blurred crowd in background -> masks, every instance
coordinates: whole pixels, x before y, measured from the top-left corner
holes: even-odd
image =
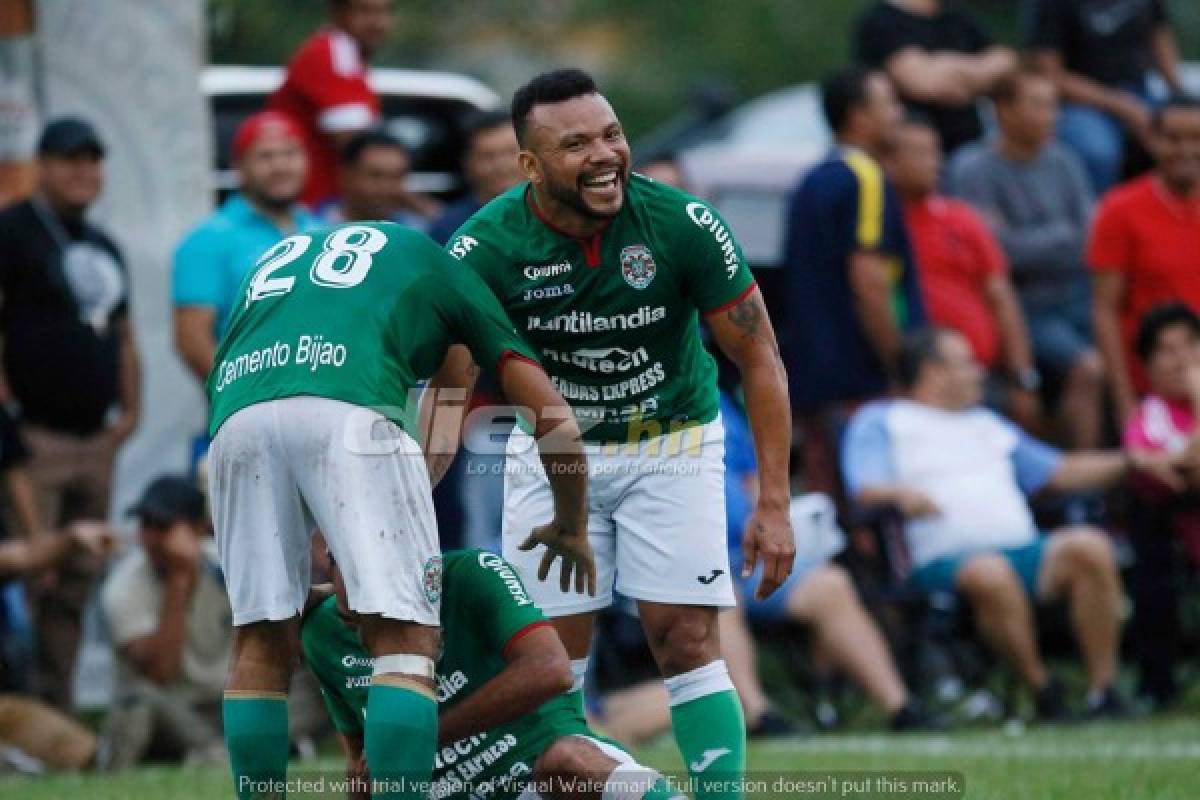
[[[754,578],[743,582],[742,606],[721,618],[722,643],[754,737],[839,726],[869,699],[868,721],[904,730],[999,719],[1031,709],[1036,719],[1119,718],[1176,706],[1195,673],[1197,632],[1183,623],[1200,596],[1200,438],[1200,101],[1186,93],[1172,22],[1162,1],[1026,0],[1027,37],[1020,51],[998,44],[977,18],[935,0],[892,0],[871,4],[850,31],[855,61],[821,82],[821,107],[834,144],[788,194],[779,279],[765,284],[789,377],[797,433],[794,451],[796,572],[771,600],[753,600]],[[124,767],[155,757],[199,762],[222,758],[219,700],[233,636],[206,509],[202,470],[154,479],[129,510],[139,533],[124,549],[106,524],[114,455],[139,422],[140,379],[124,260],[110,233],[87,220],[104,187],[107,144],[88,118],[49,119],[39,134],[34,192],[0,212],[0,335],[3,339],[0,458],[7,499],[0,553],[0,760],[18,769]],[[516,139],[506,111],[480,108],[461,119],[461,193],[455,198],[413,190],[411,148],[386,129],[366,70],[400,13],[389,0],[333,0],[326,25],[296,48],[281,86],[239,124],[229,146],[238,186],[177,245],[170,269],[173,346],[196,381],[204,382],[242,279],[260,255],[291,233],[342,221],[387,219],[423,231],[442,244],[484,203],[521,182]],[[587,697],[601,728],[631,745],[668,729],[667,702],[637,625],[620,606],[605,617]],[[472,447],[491,430],[467,429],[465,451],[436,493],[443,547],[499,547],[503,473],[501,447]],[[74,717],[71,692],[85,609],[93,598],[116,656],[115,693],[97,733]],[[723,379],[728,520],[733,567],[755,490],[754,454],[735,382]],[[304,671],[298,670],[291,719],[302,756],[329,727]],[[704,178],[661,149],[634,168],[686,190]],[[496,402],[496,389],[482,386],[471,404]]]

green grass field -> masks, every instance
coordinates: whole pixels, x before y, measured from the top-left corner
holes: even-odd
[[[1200,762],[1200,719],[1190,714],[1129,723],[1030,729],[1020,733],[997,730],[965,731],[947,735],[838,734],[757,743],[751,747],[749,783],[765,782],[768,791],[752,791],[747,797],[775,800],[786,798],[864,798],[965,797],[974,800],[1009,800],[1013,798],[1040,800],[1193,800],[1198,797],[1197,766]],[[0,781],[0,797],[27,800],[159,800],[163,798],[227,800],[233,796],[230,778],[222,769],[149,768],[114,776],[86,775]],[[875,789],[884,778],[912,789],[923,776],[914,773],[955,773],[966,793],[860,791],[864,783]],[[641,760],[669,773],[680,768],[680,761],[668,739],[639,752]],[[321,769],[331,781],[339,775],[338,761],[322,761],[316,767],[296,765],[293,774],[316,778]],[[804,790],[800,779],[832,787],[832,791]],[[780,778],[792,781],[792,791],[770,791]],[[329,793],[291,797],[334,797]]]

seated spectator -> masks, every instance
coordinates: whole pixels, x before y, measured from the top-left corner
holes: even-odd
[[[962,10],[946,8],[942,0],[881,0],[868,9],[858,21],[854,44],[856,59],[865,66],[886,70],[906,104],[931,118],[948,153],[983,136],[983,126],[976,102],[990,92],[997,81],[1016,65],[1016,57],[1011,49],[996,45],[977,21]]]
[[[845,547],[845,537],[837,527],[835,506],[826,495],[812,494],[793,499],[790,514],[797,541],[797,556],[790,576],[767,600],[754,597],[759,575],[743,575],[742,535],[757,493],[757,475],[752,438],[743,410],[727,395],[722,394],[721,415],[725,426],[726,508],[731,568],[738,588],[739,612],[756,622],[795,622],[812,629],[814,657],[851,676],[887,715],[894,730],[912,730],[930,727],[932,723],[919,700],[909,692],[897,669],[882,633],[864,608],[849,573],[831,560]],[[721,615],[721,645],[746,711],[749,730],[754,730],[751,722],[771,712],[757,678],[754,641],[726,622],[733,614]]]
[[[1145,375],[1131,355],[1135,332],[1141,318],[1153,307],[1163,302],[1178,301],[1200,311],[1200,272],[1196,261],[1200,248],[1200,99],[1177,96],[1155,111],[1152,123],[1157,170],[1118,187],[1104,197],[1097,213],[1087,251],[1087,261],[1093,272],[1093,311],[1097,342],[1103,355],[1119,423],[1123,425],[1135,408],[1138,393],[1146,389]]]
[[[211,370],[216,347],[237,297],[242,280],[263,254],[287,236],[317,227],[321,223],[298,203],[307,168],[301,132],[290,118],[276,112],[264,112],[250,116],[238,129],[233,142],[232,154],[240,188],[184,238],[175,251],[172,268],[172,294],[175,347],[190,370],[202,384]]]
[[[1191,470],[1178,483],[1164,482],[1152,475],[1135,474],[1132,486],[1135,496],[1131,527],[1131,541],[1135,555],[1132,584],[1135,613],[1133,628],[1134,647],[1141,677],[1141,692],[1159,708],[1170,705],[1178,695],[1175,673],[1180,635],[1179,579],[1183,572],[1200,573],[1200,473]],[[1124,432],[1124,444],[1130,451],[1177,454],[1195,453],[1197,443],[1197,410],[1200,406],[1200,315],[1181,303],[1168,303],[1152,308],[1141,320],[1134,345],[1149,380],[1149,392],[1129,419]]]
[[[1067,443],[1076,450],[1098,447],[1102,431],[1103,365],[1093,345],[1088,275],[1082,259],[1094,201],[1082,168],[1074,154],[1053,140],[1058,103],[1055,85],[1044,73],[1024,68],[1004,77],[993,93],[999,131],[995,139],[965,147],[952,162],[949,179],[951,192],[976,207],[991,225],[1011,265],[1012,276],[1030,332],[1036,362],[1057,388],[1057,418]],[[1030,390],[1038,390],[1041,375],[1031,370],[1023,381]]]
[[[519,148],[509,112],[505,110],[480,112],[468,119],[465,132],[466,142],[462,165],[468,192],[462,199],[444,209],[442,213],[430,226],[429,235],[440,244],[445,245],[455,232],[477,211],[497,196],[512,188],[523,180],[518,161]]]
[[[423,232],[428,228],[429,218],[424,199],[417,199],[405,186],[412,168],[408,149],[395,137],[379,130],[354,134],[339,151],[341,194],[340,198],[321,207],[318,212],[328,223],[335,224],[352,221],[392,221]]]
[[[1168,19],[1165,0],[1026,0],[1026,42],[1038,62],[1052,73],[1065,102],[1058,126],[1058,137],[1084,160],[1094,190],[1102,194],[1120,179],[1129,135],[1148,146],[1151,142],[1150,122],[1152,111],[1148,78],[1152,70],[1157,72],[1172,91],[1181,92],[1178,50]]]
[[[97,752],[97,737],[85,726],[48,705],[34,698],[11,693],[9,666],[0,652],[0,749],[8,750],[9,761],[15,750],[29,769],[79,770],[92,764]],[[0,580],[33,575],[60,562],[73,553],[83,553],[99,559],[112,552],[115,542],[114,532],[101,522],[76,522],[62,535],[34,534],[31,538],[0,542]],[[5,635],[5,617],[0,613],[0,638]]]
[[[918,282],[899,200],[876,159],[903,114],[886,74],[853,66],[828,78],[822,85],[824,111],[837,143],[827,158],[809,172],[789,198],[785,223],[784,262],[785,303],[790,311],[780,340],[802,444],[802,466],[807,488],[841,498],[836,459],[836,430],[847,408],[887,392],[903,330],[923,323],[924,315]]]
[[[991,231],[970,204],[939,194],[938,183],[943,161],[937,131],[923,118],[913,117],[897,128],[883,163],[904,204],[905,217],[919,269],[919,276],[927,312],[931,322],[960,331],[970,343],[976,359],[998,378],[1007,378],[1007,411],[1027,429],[1034,429],[1039,422],[1038,377],[1025,323],[1008,271],[1007,259]]]
[[[218,566],[216,546],[207,524],[204,495],[183,477],[163,476],[152,482],[132,510],[139,520],[139,545],[114,567],[102,589],[101,609],[117,653],[116,695],[103,733],[106,768],[117,769],[133,766],[152,754],[203,762],[222,759],[225,751],[220,716],[225,678],[233,640],[231,609]]]
[[[1087,675],[1087,711],[1090,716],[1121,716],[1125,705],[1115,690],[1122,597],[1121,585],[1112,549],[1103,531],[1083,526],[1064,528],[1042,537],[1024,496],[1044,490],[1065,491],[1116,485],[1136,466],[1162,474],[1174,474],[1171,460],[1141,453],[1089,452],[1063,454],[1033,439],[994,412],[979,408],[983,376],[966,340],[953,330],[937,329],[914,333],[904,344],[899,377],[904,397],[867,406],[850,422],[843,450],[847,487],[860,506],[893,506],[907,518],[905,533],[914,569],[910,581],[921,592],[962,595],[986,644],[1011,663],[1021,679],[1036,693],[1037,715],[1044,720],[1062,719],[1067,714],[1064,685],[1049,673],[1037,649],[1033,604],[1066,600]]]

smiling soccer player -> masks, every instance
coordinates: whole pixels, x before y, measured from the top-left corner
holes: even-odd
[[[447,244],[448,252],[488,282],[573,409],[588,445],[591,486],[588,530],[596,556],[600,590],[595,598],[578,598],[533,578],[539,568],[538,554],[521,549],[522,538],[532,522],[551,514],[549,486],[532,458],[529,438],[518,430],[510,439],[504,513],[504,550],[564,639],[581,687],[595,612],[611,603],[613,589],[637,601],[650,644],[670,691],[676,740],[696,777],[737,776],[744,770],[744,721],[717,643],[716,610],[735,604],[725,543],[722,450],[715,363],[701,341],[699,318],[704,316],[717,343],[741,371],[763,487],[746,531],[746,564],[766,561],[760,595],[770,594],[790,573],[795,548],[787,515],[790,418],[785,375],[760,293],[728,226],[711,207],[689,195],[631,172],[629,146],[615,112],[587,74],[570,68],[537,76],[515,94],[511,108],[526,182],[492,201],[467,222]],[[433,385],[456,388],[471,383],[471,362],[462,350],[452,351]],[[736,796],[701,788],[700,798]]]

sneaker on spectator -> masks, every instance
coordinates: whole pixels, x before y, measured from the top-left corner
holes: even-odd
[[[1066,686],[1056,677],[1051,677],[1044,686],[1037,690],[1035,698],[1036,718],[1038,722],[1048,724],[1069,722],[1073,720],[1073,716],[1068,708],[1066,698]]]
[[[1101,720],[1124,720],[1133,718],[1136,714],[1135,710],[1111,685],[1105,689],[1089,693],[1086,703],[1085,718],[1090,721]]]
[[[906,704],[891,717],[890,724],[891,730],[895,732],[933,732],[946,730],[948,726],[946,720],[940,716],[930,712],[918,698],[910,698]]]
[[[755,724],[747,728],[747,738],[754,739],[784,737],[799,735],[803,732],[798,726],[773,709],[765,710]]]

